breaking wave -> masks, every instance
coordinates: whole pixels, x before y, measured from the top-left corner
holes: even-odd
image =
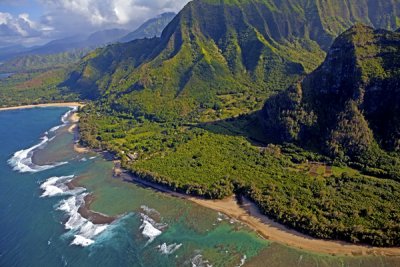
[[[69,238],[72,237],[71,245],[86,247],[95,243],[95,238],[105,231],[110,226],[107,224],[95,224],[85,218],[79,213],[79,209],[85,204],[85,198],[88,194],[85,188],[78,188],[70,189],[67,184],[74,179],[74,175],[68,176],[52,177],[43,182],[40,187],[43,191],[42,197],[69,196],[70,197],[59,202],[57,209],[65,213],[68,218],[64,225],[65,229],[69,231],[64,235]]]
[[[155,221],[146,215],[145,214],[141,214],[143,222],[139,229],[142,230],[142,235],[149,239],[148,240],[147,244],[151,243],[156,237],[162,234],[162,232],[160,229],[156,228],[156,224]]]
[[[70,107],[71,109],[62,116],[61,119],[62,124],[54,127],[49,130],[49,132],[55,132],[59,129],[69,124],[68,118],[70,117],[72,113],[76,112],[79,109],[76,107]]]
[[[52,177],[45,181],[40,187],[40,188],[44,191],[41,197],[50,197],[57,196],[70,195],[74,195],[82,193],[87,190],[84,188],[77,188],[70,190],[66,183],[68,183],[72,181],[74,177],[74,175],[69,176],[53,177]]]
[[[8,164],[13,167],[13,170],[22,173],[34,173],[43,171],[67,164],[69,162],[62,162],[56,163],[49,165],[37,165],[32,162],[32,158],[35,151],[37,149],[43,148],[48,142],[52,141],[54,137],[49,138],[49,132],[55,132],[60,128],[68,124],[68,118],[71,114],[77,110],[77,107],[71,107],[71,109],[62,116],[61,120],[63,124],[52,128],[47,132],[46,131],[44,135],[41,139],[41,142],[27,149],[25,149],[15,152],[13,156],[8,160]]]
[[[151,243],[156,238],[163,233],[161,232],[169,225],[162,223],[158,223],[148,215],[159,215],[158,211],[155,210],[147,207],[148,206],[141,206],[142,210],[146,213],[140,213],[140,214],[142,218],[142,224],[139,229],[142,230],[142,235],[148,239],[148,240],[147,244]]]
[[[202,255],[199,253],[197,253],[191,260],[190,258],[190,263],[192,267],[212,267],[212,265],[209,261],[204,259],[203,255]]]
[[[247,257],[248,256],[244,255],[243,256],[241,259],[241,261],[239,265],[237,266],[240,267],[244,266],[245,262],[246,264]]]
[[[48,142],[52,140],[52,137],[50,140],[46,134],[40,139],[42,140],[39,144],[35,145],[30,148],[18,151],[8,160],[8,164],[12,166],[14,171],[17,171],[21,173],[34,173],[54,168],[69,163],[67,162],[61,162],[50,165],[37,165],[32,162],[32,157],[36,149],[44,147]]]
[[[181,244],[177,244],[175,243],[168,245],[166,243],[162,243],[164,244],[160,245],[157,247],[162,254],[169,255],[174,253],[183,245]]]
[[[70,245],[77,245],[85,247],[91,245],[95,242],[94,238],[107,229],[108,225],[106,224],[97,225],[86,219],[80,215],[78,211],[81,206],[85,204],[84,198],[89,194],[84,193],[75,195],[65,200],[61,201],[58,210],[65,212],[69,218],[65,224],[65,229],[69,230],[69,234],[73,235],[73,240]]]
[[[61,121],[64,123],[62,124],[66,124],[68,123],[68,119],[70,115],[78,110],[78,107],[70,107],[71,109],[66,113],[62,116]]]

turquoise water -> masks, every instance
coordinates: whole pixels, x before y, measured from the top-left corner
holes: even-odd
[[[226,262],[233,266],[240,262],[245,253],[250,255],[268,246],[268,242],[260,239],[249,230],[236,230],[229,220],[214,212],[192,206],[185,201],[173,198],[129,184],[126,191],[118,192],[118,186],[124,186],[121,180],[118,185],[106,186],[107,181],[94,181],[97,186],[105,187],[107,194],[117,188],[118,201],[125,201],[130,207],[116,207],[119,217],[112,225],[93,226],[86,222],[82,228],[66,229],[66,224],[79,225],[79,220],[69,221],[75,214],[59,209],[70,204],[68,200],[79,198],[82,194],[56,194],[52,197],[40,197],[46,192],[51,195],[58,191],[50,188],[46,191],[40,188],[50,177],[59,177],[54,179],[60,181],[72,176],[89,175],[105,179],[111,177],[111,163],[93,155],[77,155],[71,150],[72,135],[60,129],[55,138],[43,148],[39,148],[37,158],[41,161],[46,161],[46,165],[63,162],[69,163],[53,168],[36,172],[20,173],[7,163],[14,153],[38,144],[46,131],[60,123],[60,117],[68,110],[61,108],[46,108],[0,112],[0,148],[0,202],[1,206],[0,227],[0,266],[188,266],[192,266],[192,261],[202,267],[209,260],[205,257],[214,258],[214,262]],[[20,170],[34,170],[39,166],[19,166]],[[202,222],[198,224],[192,221],[197,216],[202,216]],[[109,206],[103,207],[112,211],[114,205],[105,198]],[[85,241],[81,241],[76,236],[81,236]],[[86,183],[90,183],[94,179],[87,179]],[[51,150],[53,155],[45,155]],[[101,231],[97,236],[93,231]],[[236,247],[236,242],[244,244]],[[135,195],[139,198],[131,200]],[[179,209],[171,213],[171,209]],[[47,138],[52,139],[52,133]],[[173,207],[164,207],[169,204]]]
[[[61,124],[60,117],[69,110],[65,108],[38,108],[0,112],[0,267],[17,266],[243,266],[316,266],[400,266],[400,259],[381,257],[337,257],[326,255],[320,255],[287,247],[262,239],[245,226],[222,215],[182,199],[176,198],[131,184],[112,177],[112,163],[94,154],[76,154],[73,150],[73,135],[67,132],[68,125],[51,133],[50,128]],[[117,218],[111,225],[94,225],[80,216],[77,210],[82,203],[84,195],[93,193],[95,199],[90,208],[94,210]],[[73,189],[66,187],[67,182],[79,178],[81,187]],[[44,145],[29,153],[28,149],[39,143]],[[29,162],[33,153],[33,161]]]

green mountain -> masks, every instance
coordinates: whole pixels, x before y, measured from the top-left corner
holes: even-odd
[[[343,159],[347,157],[358,162],[367,162],[376,161],[375,157],[379,150],[378,146],[389,151],[400,151],[400,121],[398,116],[400,109],[400,34],[395,32],[374,29],[363,25],[356,25],[337,38],[329,52],[325,61],[320,67],[300,81],[296,83],[287,90],[267,100],[261,116],[265,126],[272,137],[279,137],[280,141],[292,142],[321,147],[329,154]]]
[[[42,55],[38,54],[21,56],[15,58],[7,61],[0,65],[0,73],[15,73],[36,71],[53,69],[67,66],[78,62],[81,58],[87,54],[91,50],[88,48],[76,49],[71,51],[59,53],[58,54]]]
[[[278,93],[317,69],[328,53],[328,59],[338,56],[346,64],[366,64],[364,73],[334,65],[327,73],[333,78],[329,81],[315,80],[314,86],[348,80],[356,84],[359,79],[392,75],[387,64],[398,64],[393,56],[396,46],[391,31],[377,31],[383,36],[375,39],[375,33],[358,35],[362,44],[355,49],[352,41],[345,42],[348,32],[338,39],[333,49],[328,51],[336,36],[358,21],[377,27],[397,29],[399,1],[326,1],[309,0],[219,1],[196,0],[191,2],[171,21],[160,37],[113,45],[94,51],[83,59],[64,84],[83,97],[98,100],[87,105],[80,114],[81,144],[114,152],[121,161],[122,166],[142,179],[162,184],[175,191],[211,198],[222,198],[236,194],[247,197],[255,202],[263,213],[283,224],[315,237],[345,240],[357,243],[361,242],[379,246],[399,246],[400,186],[400,161],[380,149],[368,120],[356,101],[335,105],[329,102],[340,121],[332,129],[336,130],[333,140],[337,146],[364,147],[341,141],[347,132],[366,147],[372,147],[371,152],[361,154],[375,157],[374,161],[366,157],[363,165],[361,160],[347,164],[290,144],[278,145],[268,144],[256,115],[267,97],[271,97],[262,113],[264,126],[269,124],[272,135],[283,134],[283,141],[298,141],[302,146],[309,137],[309,146],[325,145],[318,125],[331,126],[317,121],[330,114],[311,112],[302,105],[307,99],[329,112],[330,108],[318,103],[319,98],[303,94],[301,82],[284,93]],[[338,100],[350,98],[351,93],[364,92],[352,86],[349,94],[338,94]],[[364,55],[354,61],[354,54]],[[355,29],[370,29],[358,25]],[[303,132],[302,128],[315,129]]]
[[[371,0],[345,1],[293,1],[289,0],[223,1],[195,0],[186,5],[167,27],[160,38],[147,39],[123,44],[112,45],[89,54],[72,74],[65,84],[86,98],[94,99],[103,96],[107,96],[107,102],[117,111],[149,116],[157,120],[171,120],[184,117],[197,118],[206,112],[211,119],[234,116],[241,113],[247,113],[262,107],[263,100],[274,91],[285,89],[301,75],[313,70],[323,61],[327,49],[335,37],[356,21],[360,21],[377,27],[394,28],[398,27],[400,5],[398,1]],[[225,114],[220,114],[219,110],[224,110]]]
[[[24,53],[13,53],[12,58],[0,65],[0,73],[18,72],[44,70],[52,68],[64,67],[70,64],[76,63],[89,52],[95,48],[104,46],[111,43],[122,42],[129,42],[138,39],[160,36],[163,30],[170,21],[174,18],[176,14],[172,12],[167,12],[147,21],[134,31],[126,35],[127,30],[118,29],[114,29],[98,31],[87,36],[75,36],[53,41],[40,47],[30,49],[26,48]],[[1,48],[0,51],[6,53],[9,49],[11,54],[14,49]]]
[[[125,36],[120,39],[119,38],[119,42],[123,42],[123,43],[132,41],[138,39],[146,38],[159,37],[164,29],[172,20],[176,15],[175,13],[171,12],[168,12],[161,14],[158,16],[147,21],[134,31],[129,33]]]

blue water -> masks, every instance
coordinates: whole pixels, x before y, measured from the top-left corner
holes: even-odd
[[[50,174],[20,174],[13,171],[7,162],[14,152],[37,144],[40,136],[48,129],[55,125],[60,124],[60,117],[67,109],[47,109],[44,113],[42,108],[33,110],[20,110],[0,112],[0,193],[0,204],[1,208],[0,225],[1,230],[0,241],[0,266],[38,266],[38,264],[31,264],[35,261],[44,257],[49,258],[51,263],[56,263],[60,262],[56,255],[51,255],[48,251],[47,242],[56,236],[62,232],[61,226],[53,223],[53,203],[39,199],[40,193],[38,189],[38,181],[42,180]],[[32,244],[32,240],[35,240],[35,245]],[[20,253],[22,249],[25,253]],[[51,172],[56,173],[53,169]]]
[[[119,181],[113,181],[111,177],[111,164],[100,157],[88,159],[90,155],[80,155],[71,152],[72,135],[64,132],[37,153],[41,154],[47,149],[55,153],[49,158],[57,161],[68,161],[68,164],[36,173],[18,173],[7,162],[15,152],[35,146],[49,129],[61,123],[59,118],[69,109],[65,108],[38,108],[31,109],[0,112],[0,266],[187,266],[205,266],[209,259],[213,259],[217,266],[237,266],[245,253],[250,256],[268,245],[267,241],[262,240],[248,230],[235,230],[235,225],[227,221],[215,227],[219,214],[190,204],[185,201]],[[102,199],[108,204],[110,199],[130,206],[121,208],[111,204],[102,205],[104,209],[115,210],[120,215],[118,219],[99,234],[90,237],[93,244],[86,246],[72,244],[80,232],[88,232],[87,229],[66,229],[66,224],[71,215],[58,209],[65,201],[73,197],[62,195],[51,197],[41,197],[44,191],[39,187],[51,177],[61,177],[69,175],[78,175],[92,176],[105,181],[94,180],[94,188],[99,187],[107,192]],[[151,240],[144,232],[147,224],[150,235],[156,231],[156,236]],[[202,223],[195,222],[194,216],[201,216]],[[171,254],[163,254],[161,249],[163,245]],[[232,251],[221,250],[226,245]],[[154,209],[146,212],[147,206],[143,205],[147,205]],[[157,210],[165,211],[161,215]],[[113,195],[107,196],[108,191]],[[216,251],[215,246],[221,247]]]
[[[0,73],[0,80],[7,78],[13,75],[13,73]]]
[[[42,191],[38,186],[49,177],[78,173],[88,167],[88,163],[82,162],[75,162],[56,168],[42,172],[30,174],[22,174],[14,171],[6,162],[15,152],[35,145],[47,130],[56,125],[60,125],[60,117],[68,110],[64,108],[51,108],[37,109],[0,112],[0,180],[0,266],[114,266],[119,263],[125,264],[123,256],[119,262],[116,257],[109,259],[105,257],[98,258],[99,253],[105,253],[100,249],[93,253],[93,249],[70,245],[71,239],[63,224],[66,220],[65,215],[55,208],[63,197],[49,198],[40,198]],[[104,256],[111,254],[112,250],[105,249],[109,251]]]
[[[198,206],[185,200],[176,198],[131,184],[112,177],[112,163],[95,154],[77,154],[72,150],[73,136],[63,127],[56,134],[49,133],[48,138],[55,136],[47,145],[34,153],[38,161],[43,161],[47,164],[65,161],[69,163],[51,169],[34,173],[20,173],[6,162],[18,151],[37,145],[48,130],[60,123],[61,116],[67,112],[69,108],[38,108],[0,112],[0,267],[19,266],[193,266],[240,266],[244,263],[248,266],[400,266],[400,259],[392,257],[335,257],[328,255],[321,255],[291,248],[264,240],[245,226],[213,211]],[[51,177],[61,177],[70,175],[82,178],[81,184],[97,198],[92,208],[107,215],[119,217],[110,225],[105,225],[105,229],[98,234],[93,234],[92,230],[98,230],[103,226],[94,226],[86,222],[84,227],[66,229],[66,224],[79,225],[71,220],[72,214],[58,209],[65,203],[84,194],[80,192],[50,197],[41,197],[44,192],[40,187]],[[78,235],[83,235],[93,243],[87,246],[72,244]],[[150,239],[146,233],[155,236]]]

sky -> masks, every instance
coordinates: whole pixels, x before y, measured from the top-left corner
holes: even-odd
[[[133,31],[145,21],[158,15],[165,12],[179,12],[189,0],[0,0],[0,47],[19,44],[26,46],[31,46],[45,43],[51,40],[64,38],[80,34],[88,34],[102,29],[121,28],[127,29]]]

